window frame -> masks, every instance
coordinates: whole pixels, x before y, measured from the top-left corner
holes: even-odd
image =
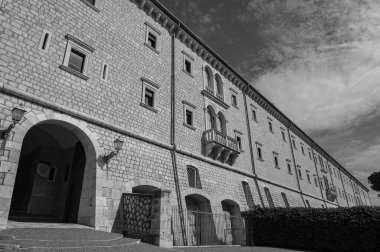
[[[183,105],[183,125],[188,128],[192,130],[196,130],[195,123],[195,112],[197,107],[191,103],[185,100],[182,101]],[[192,125],[189,125],[187,122],[187,116],[186,111],[188,111],[192,112]]]
[[[293,148],[296,150],[297,150],[295,139],[295,137],[293,136],[291,136],[291,140]]]
[[[269,208],[273,208],[275,207],[272,196],[269,189],[266,187],[264,187],[264,191],[266,195],[267,200],[269,207]]]
[[[230,87],[231,95],[231,105],[236,108],[239,109],[238,104],[238,92],[231,88]],[[235,99],[234,98],[235,96]],[[234,102],[235,101],[235,104]]]
[[[182,50],[183,58],[183,63],[182,61],[183,66],[182,71],[189,76],[193,78],[194,78],[193,71],[193,69],[194,57],[193,57],[188,53],[186,51]],[[189,62],[190,66],[190,71],[191,72],[187,71],[186,66],[186,62]]]
[[[300,165],[297,165],[298,178],[301,180],[303,180],[302,176],[302,172],[301,167]]]
[[[310,171],[306,170],[306,175],[308,183],[312,184],[311,183]]]
[[[292,169],[291,166],[292,168],[292,164],[291,160],[287,159],[286,160],[287,166],[288,174],[292,175],[293,173],[292,174]]]
[[[108,80],[109,74],[109,64],[105,62],[102,65],[101,71],[101,75],[100,79],[105,82],[109,81]]]
[[[273,125],[273,121],[269,116],[268,119],[268,130],[272,133],[274,133]]]
[[[156,113],[159,111],[157,104],[158,88],[159,90],[160,86],[154,82],[144,77],[141,78],[142,84],[142,92],[140,105],[143,107],[148,109]],[[145,103],[145,95],[146,89],[147,89],[153,93],[153,107]]]
[[[257,108],[253,105],[251,103],[251,110],[252,120],[256,122],[258,122],[257,119]]]
[[[146,27],[145,40],[144,45],[151,49],[153,51],[158,54],[160,54],[161,48],[161,42],[160,40],[161,32],[151,24],[149,22],[145,22]],[[149,34],[152,34],[156,39],[156,46],[154,47],[150,45],[149,40]]]
[[[40,51],[45,52],[45,53],[48,52],[51,43],[52,33],[44,29],[42,32],[41,38],[40,40],[39,47],[38,47]],[[46,37],[46,41],[45,39]],[[45,44],[45,48],[44,46]]]
[[[287,198],[286,194],[283,192],[281,192],[282,197],[284,204],[286,208],[290,208],[290,205]]]
[[[60,68],[65,71],[70,73],[82,79],[87,80],[90,78],[87,75],[88,66],[89,64],[90,56],[95,50],[94,48],[87,44],[83,42],[68,34],[64,37],[67,39],[67,44],[62,65],[60,65]],[[82,68],[82,72],[80,72],[76,70],[69,67],[69,62],[72,50],[78,51],[80,53],[84,55],[84,60]]]
[[[92,3],[91,3],[87,0],[80,0],[89,7],[96,11],[96,12],[100,12],[100,11],[97,7],[97,2],[99,1],[95,0],[94,1],[93,5]]]
[[[188,186],[191,188],[199,189],[202,190],[202,186],[200,176],[199,171],[196,167],[189,165],[186,167],[186,171],[188,179]],[[191,179],[189,175],[189,170],[192,170],[194,175],[194,179],[193,177],[194,182],[194,186],[191,186],[191,182],[190,184]]]
[[[255,206],[253,196],[249,186],[249,183],[246,181],[241,181],[243,189],[244,194],[246,199],[247,205],[248,207],[252,209]]]
[[[243,133],[238,130],[235,129],[234,131],[235,135],[235,140],[238,142],[238,146],[240,150],[240,152],[244,152],[243,147],[243,142],[242,144],[243,136],[242,138],[243,134]],[[239,147],[239,143],[238,138],[240,138],[240,145]]]
[[[258,160],[263,161],[264,161],[263,157],[263,153],[262,149],[263,145],[261,143],[257,142],[255,142],[256,146],[256,152]]]
[[[275,168],[280,169],[279,162],[279,157],[278,159],[279,154],[278,153],[273,151],[273,156],[274,164]]]
[[[286,142],[286,136],[285,129],[281,128],[279,129],[281,129],[281,133],[282,139],[286,144],[287,140]]]

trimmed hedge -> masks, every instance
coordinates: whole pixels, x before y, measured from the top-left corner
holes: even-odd
[[[329,251],[380,251],[380,207],[354,207],[352,208],[331,208],[327,209],[305,208],[257,208],[241,214],[247,219],[247,241],[253,241],[254,245],[310,250]]]

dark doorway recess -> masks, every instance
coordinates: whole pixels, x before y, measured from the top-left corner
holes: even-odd
[[[86,159],[85,151],[83,145],[75,134],[66,128],[56,123],[42,123],[36,125],[29,130],[26,135],[23,142],[10,209],[9,220],[20,221],[48,222],[77,223]]]

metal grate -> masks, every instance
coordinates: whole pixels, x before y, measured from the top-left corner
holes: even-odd
[[[202,189],[200,178],[198,171],[195,167],[187,167],[187,171],[189,187],[200,189]]]

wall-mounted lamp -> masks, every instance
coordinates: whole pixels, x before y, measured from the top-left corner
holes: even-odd
[[[118,152],[122,149],[124,142],[125,141],[123,141],[118,138],[114,142],[114,147],[116,151],[113,151],[107,155],[104,155],[103,157],[103,161],[108,164],[110,160],[111,159],[118,154]]]
[[[7,139],[9,134],[11,131],[15,126],[22,118],[24,114],[26,111],[17,107],[12,109],[12,119],[13,123],[10,124],[7,129],[0,130],[0,139],[5,140]]]

